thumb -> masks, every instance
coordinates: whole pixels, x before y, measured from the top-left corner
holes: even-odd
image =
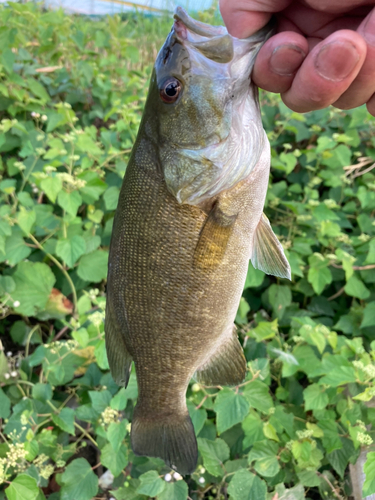
[[[267,24],[273,13],[283,10],[293,1],[291,0],[220,0],[220,11],[229,33],[238,38],[246,38],[250,36]]]

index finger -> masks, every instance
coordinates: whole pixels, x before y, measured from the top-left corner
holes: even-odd
[[[220,0],[220,11],[229,33],[238,38],[246,38],[250,36],[267,24],[273,13],[278,12],[286,8],[293,0],[235,0]]]

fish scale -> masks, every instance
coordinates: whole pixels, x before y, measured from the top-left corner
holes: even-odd
[[[259,268],[280,276],[290,277],[290,269],[279,243],[262,212],[268,183],[270,160],[269,144],[261,125],[259,106],[254,87],[228,78],[230,67],[223,71],[222,64],[233,64],[244,68],[243,81],[248,82],[255,51],[266,38],[269,29],[243,42],[233,39],[233,61],[228,60],[228,36],[214,28],[195,21],[180,9],[175,14],[178,24],[177,32],[172,31],[157,58],[141,124],[125,175],[114,222],[109,259],[105,331],[108,359],[114,380],[126,387],[133,361],[140,391],[131,426],[131,444],[135,454],[163,458],[168,465],[182,474],[192,473],[197,463],[197,445],[193,427],[186,407],[185,394],[194,372],[199,383],[210,385],[239,384],[246,375],[246,361],[233,324],[246,277],[249,259]],[[179,73],[179,59],[185,60],[187,56],[208,66],[199,69],[199,80],[195,78],[195,65],[191,63],[188,77]],[[206,154],[215,157],[218,146],[225,152],[226,140],[231,152],[221,166],[211,161],[209,170],[204,170]],[[245,159],[233,142],[233,133],[240,138],[238,148],[248,146],[247,139],[254,142],[251,158]],[[247,112],[252,122],[244,130],[228,130],[228,123],[241,128],[238,112]],[[172,89],[180,88],[181,95],[160,97],[172,80]],[[218,171],[223,189],[211,196]],[[188,201],[183,202],[175,193],[189,192]],[[220,63],[220,45],[224,39],[223,62]],[[205,88],[199,92],[193,86],[196,81]],[[181,122],[175,131],[177,114]],[[237,166],[233,161],[247,162]],[[218,78],[210,73],[218,70]],[[238,171],[246,177],[238,179]]]

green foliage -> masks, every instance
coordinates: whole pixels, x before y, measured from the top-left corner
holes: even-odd
[[[263,121],[272,146],[272,170],[265,211],[289,258],[292,270],[292,282],[264,275],[250,264],[236,320],[248,365],[247,379],[237,387],[205,387],[192,381],[187,392],[188,407],[198,439],[199,461],[196,472],[183,479],[160,460],[134,456],[131,450],[129,432],[138,392],[134,371],[126,390],[117,386],[109,374],[104,339],[105,281],[113,217],[129,155],[139,124],[155,54],[170,29],[171,20],[133,16],[123,19],[117,16],[96,20],[66,16],[62,11],[44,12],[32,2],[1,7],[0,56],[0,351],[0,498],[20,499],[84,500],[105,495],[97,474],[107,468],[114,477],[110,492],[117,500],[171,500],[228,499],[291,500],[349,497],[348,466],[374,438],[375,412],[368,404],[375,395],[375,224],[375,176],[370,167],[375,160],[374,121],[364,107],[346,112],[329,109],[302,115],[289,111],[277,96],[261,94]],[[365,468],[364,496],[375,492],[374,453],[370,451]],[[213,12],[205,12],[201,19],[211,21]]]

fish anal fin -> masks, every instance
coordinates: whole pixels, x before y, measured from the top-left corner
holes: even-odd
[[[251,261],[255,269],[261,270],[268,274],[291,280],[291,269],[281,244],[273,231],[269,221],[263,213],[254,234],[252,255],[251,257]]]
[[[134,453],[139,456],[158,457],[163,459],[169,467],[184,475],[193,473],[197,465],[198,455],[197,443],[192,422],[186,408],[186,413],[178,414],[165,414],[156,412],[143,411],[142,405],[138,403],[134,412],[131,429],[131,443]]]
[[[225,251],[237,217],[237,215],[228,215],[223,212],[218,204],[215,204],[208,215],[208,216],[201,231],[194,255],[194,262],[196,266],[202,269],[216,269],[224,257]]]
[[[195,376],[197,381],[205,385],[238,385],[243,381],[246,375],[246,359],[244,355],[243,350],[237,335],[234,324],[231,335],[225,338],[211,358],[202,366],[197,370]]]
[[[124,333],[116,320],[115,315],[110,305],[110,301],[108,296],[106,305],[105,328],[105,339],[107,355],[112,377],[117,384],[126,388],[128,384],[132,365],[132,358],[126,347],[124,337]],[[122,328],[126,328],[124,325]]]

